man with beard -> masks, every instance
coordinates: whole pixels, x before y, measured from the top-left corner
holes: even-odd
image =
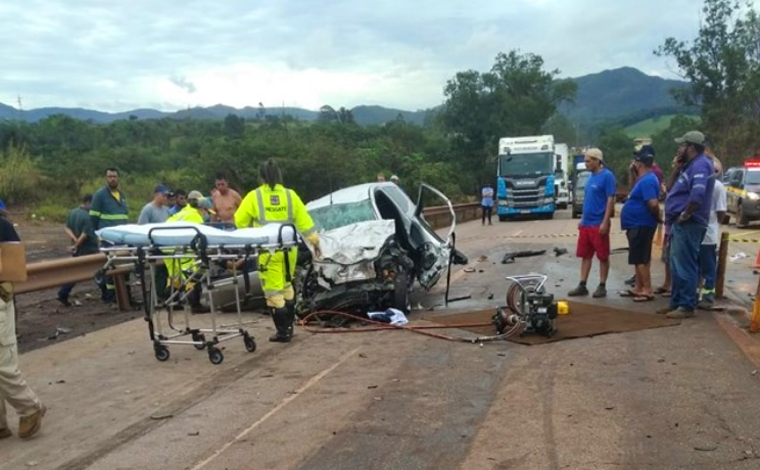
[[[96,231],[103,228],[121,225],[128,223],[128,209],[126,197],[119,187],[119,171],[115,168],[110,168],[106,170],[106,185],[95,192],[93,196],[92,203],[89,213],[92,223],[92,230]],[[112,276],[108,276],[99,283],[101,288],[102,300],[108,303],[115,303],[115,285]]]

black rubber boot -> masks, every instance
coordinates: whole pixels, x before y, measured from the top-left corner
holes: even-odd
[[[296,319],[296,300],[286,301],[286,308],[288,312],[288,326],[290,333],[291,338],[294,334],[294,327]]]
[[[272,308],[272,317],[277,331],[275,335],[271,336],[269,339],[270,342],[290,342],[292,335],[292,322],[288,322],[289,316],[287,308]]]

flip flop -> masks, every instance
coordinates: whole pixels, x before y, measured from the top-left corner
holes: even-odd
[[[629,290],[623,291],[619,291],[618,294],[622,297],[636,297],[640,295],[630,289]]]
[[[635,302],[642,302],[651,301],[655,300],[655,296],[653,295],[640,295],[633,298],[634,303]]]
[[[672,297],[672,293],[671,291],[667,291],[661,294],[661,296],[667,298]]]

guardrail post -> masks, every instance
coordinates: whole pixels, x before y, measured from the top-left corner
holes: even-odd
[[[130,301],[128,293],[124,274],[117,274],[113,275],[117,304],[120,311],[128,311],[130,308]]]
[[[716,277],[716,299],[724,299],[724,283],[727,261],[729,238],[729,232],[722,232],[718,256],[718,261]]]

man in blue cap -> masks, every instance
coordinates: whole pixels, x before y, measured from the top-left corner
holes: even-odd
[[[170,215],[170,210],[168,206],[168,196],[170,192],[168,188],[162,184],[158,184],[154,189],[154,193],[153,200],[145,205],[142,209],[138,219],[138,224],[161,223],[166,222]]]

